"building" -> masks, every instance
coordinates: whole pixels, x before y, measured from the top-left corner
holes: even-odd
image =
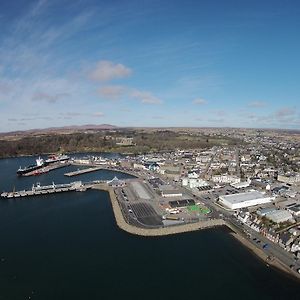
[[[191,188],[195,188],[207,186],[210,185],[204,180],[199,178],[195,178],[185,177],[183,178],[182,179],[182,186],[187,186]]]
[[[278,176],[277,180],[284,183],[292,184],[300,182],[300,174],[290,174],[286,175],[278,175]]]
[[[300,216],[300,204],[298,204],[294,206],[288,208],[288,211],[295,216],[298,216],[296,217]]]
[[[293,219],[292,214],[289,212],[285,210],[275,210],[266,214],[266,218],[267,218],[275,223],[280,223],[288,221],[292,221]]]
[[[225,206],[231,209],[237,209],[258,205],[268,203],[275,199],[273,198],[275,197],[269,197],[257,191],[249,191],[251,192],[240,193],[236,194],[219,196],[219,202]]]
[[[161,191],[162,198],[163,197],[182,197],[182,192],[179,192],[181,191],[170,189],[172,190],[165,190]]]
[[[224,174],[225,175],[216,175],[212,176],[212,181],[218,183],[227,183],[229,184],[238,183],[240,182],[240,178],[238,177],[237,176]]]
[[[250,186],[251,180],[247,181],[234,183],[231,184],[231,186],[237,189],[248,187]]]
[[[164,197],[182,197],[182,192],[174,187],[175,186],[167,185],[162,185],[158,188],[161,190],[161,196]]]
[[[131,137],[127,138],[129,137],[118,137],[117,140],[116,145],[121,146],[129,146],[133,145],[133,138]]]

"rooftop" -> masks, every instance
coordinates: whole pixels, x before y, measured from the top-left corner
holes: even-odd
[[[265,195],[257,191],[252,191],[248,192],[240,193],[236,194],[220,196],[220,198],[225,200],[233,204],[235,203],[239,203],[253,200],[258,199],[267,198]]]

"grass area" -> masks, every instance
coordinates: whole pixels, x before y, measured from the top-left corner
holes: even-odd
[[[188,206],[187,209],[191,212],[199,212],[203,214],[207,214],[211,212],[210,211],[208,208],[199,206],[200,205],[190,205],[192,206]]]

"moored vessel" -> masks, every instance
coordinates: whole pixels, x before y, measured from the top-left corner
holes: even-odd
[[[34,165],[30,165],[26,167],[22,168],[21,167],[17,170],[17,174],[21,176],[26,174],[35,170],[41,169],[44,165],[45,164],[43,159],[39,157],[40,158],[36,159],[36,164]]]

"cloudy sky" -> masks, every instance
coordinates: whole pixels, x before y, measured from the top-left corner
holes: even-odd
[[[218,126],[285,128],[300,129],[300,41],[299,37],[300,19],[300,2],[296,0],[235,1],[199,0],[190,1],[132,0],[83,1],[51,0],[30,1],[13,0],[0,2],[0,132],[6,131],[57,126],[106,123],[121,126]]]

